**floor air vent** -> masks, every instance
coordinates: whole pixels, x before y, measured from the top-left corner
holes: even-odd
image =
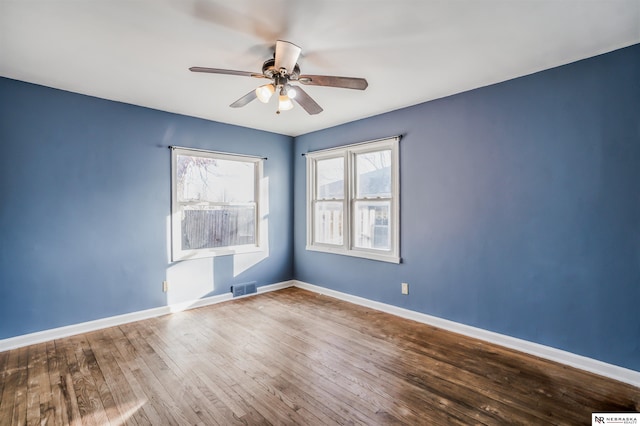
[[[233,292],[233,297],[236,297],[254,293],[258,292],[257,291],[256,282],[248,282],[250,283],[239,284],[233,285],[231,288],[232,294]]]

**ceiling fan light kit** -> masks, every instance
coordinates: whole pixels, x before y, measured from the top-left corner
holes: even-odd
[[[300,87],[291,85],[290,82],[296,82],[307,85],[365,90],[368,85],[367,81],[363,78],[314,75],[301,75],[299,66],[297,63],[302,49],[295,44],[282,40],[278,40],[275,47],[274,58],[268,60],[263,63],[261,74],[251,72],[201,67],[191,67],[189,71],[207,73],[231,75],[270,79],[273,82],[258,87],[231,104],[233,108],[243,107],[256,98],[263,103],[268,103],[274,93],[278,92],[278,108],[276,114],[293,108],[293,100],[297,103],[310,115],[318,114],[324,110]]]

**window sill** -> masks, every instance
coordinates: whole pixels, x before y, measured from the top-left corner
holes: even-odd
[[[172,254],[172,262],[177,262],[195,259],[210,258],[222,256],[235,255],[264,252],[264,248],[257,246],[252,246],[250,247],[241,247],[225,248],[205,250],[200,250],[186,251],[175,254]]]
[[[349,251],[342,249],[321,246],[307,245],[305,250],[327,253],[347,256],[351,257],[355,257],[384,262],[396,264],[401,264],[401,257],[383,254],[353,250],[349,250]]]

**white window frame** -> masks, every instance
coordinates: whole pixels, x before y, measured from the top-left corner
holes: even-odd
[[[171,147],[171,257],[172,261],[176,261],[257,252],[264,251],[263,243],[260,232],[262,213],[262,205],[260,197],[261,182],[263,174],[263,166],[264,158],[196,149],[176,147]],[[254,202],[256,215],[255,220],[255,244],[240,245],[209,248],[182,250],[182,210],[177,195],[177,159],[179,155],[209,158],[250,163],[254,165]],[[211,203],[217,205],[234,205],[226,203]]]
[[[374,260],[395,263],[401,263],[400,250],[400,198],[399,165],[399,143],[400,137],[392,137],[379,140],[306,153],[307,209],[307,250],[357,257]],[[354,245],[354,233],[355,223],[354,206],[356,202],[361,200],[356,199],[356,173],[355,158],[357,154],[380,151],[391,150],[391,197],[383,200],[390,200],[390,216],[389,220],[390,244],[390,250],[360,248]],[[343,245],[321,243],[316,241],[315,234],[315,204],[319,201],[327,201],[318,198],[316,191],[317,173],[316,166],[318,161],[333,158],[344,158],[344,200],[337,200],[343,202]]]

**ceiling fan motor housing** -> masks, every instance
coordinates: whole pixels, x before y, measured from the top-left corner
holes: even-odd
[[[292,73],[288,74],[284,68],[277,70],[275,66],[275,59],[268,59],[263,63],[262,70],[263,75],[268,78],[272,79],[276,76],[283,76],[283,73],[289,80],[297,80],[300,74],[300,69],[298,64],[295,65]]]

